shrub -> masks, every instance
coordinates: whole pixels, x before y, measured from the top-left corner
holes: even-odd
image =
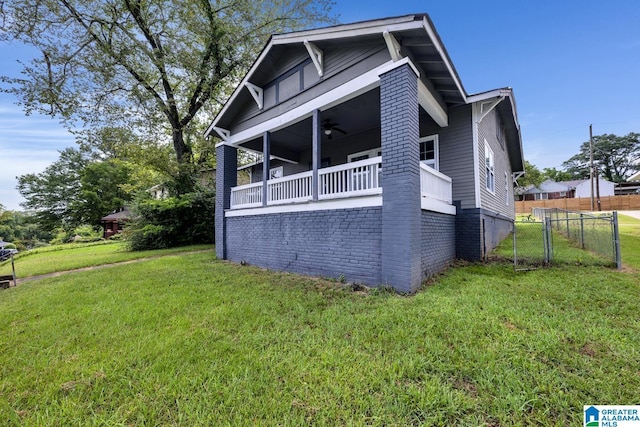
[[[214,239],[214,214],[215,198],[213,192],[204,190],[159,200],[144,200],[134,204],[133,209],[135,217],[125,229],[125,236],[131,250],[139,250],[156,249],[204,243],[212,243]]]

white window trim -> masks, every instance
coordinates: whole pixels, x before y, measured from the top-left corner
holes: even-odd
[[[436,135],[431,135],[419,138],[419,143],[430,141],[434,141],[434,157],[433,166],[431,165],[431,161],[422,161],[420,162],[430,167],[431,167],[437,171],[439,171],[439,138],[438,134],[434,134]]]
[[[486,190],[495,196],[495,158],[494,153],[488,143],[486,139],[484,140],[485,146],[485,176],[486,180],[485,185]],[[489,161],[487,164],[487,159]]]
[[[509,184],[508,174],[505,170],[504,177],[505,175],[505,200],[506,206],[509,206],[510,205],[509,200],[510,199]]]

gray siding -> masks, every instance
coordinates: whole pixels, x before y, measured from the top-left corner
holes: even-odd
[[[455,216],[426,211],[423,210],[421,214],[421,267],[423,279],[428,278],[445,269],[456,258],[456,243]]]
[[[476,207],[475,192],[475,179],[473,165],[474,161],[473,148],[473,126],[471,107],[467,105],[449,110],[449,126],[439,130],[440,157],[440,171],[452,179],[452,195],[454,201],[460,201],[463,209]]]
[[[474,161],[473,152],[473,135],[471,107],[466,105],[456,108],[452,108],[448,111],[449,117],[449,126],[441,128],[423,112],[421,117],[420,136],[422,137],[437,134],[439,138],[439,159],[440,171],[452,179],[452,192],[453,200],[461,202],[463,208],[476,208],[475,193],[475,180],[473,166]]]
[[[270,119],[281,115],[292,109],[313,99],[353,79],[382,64],[390,59],[389,53],[384,46],[373,45],[364,47],[360,46],[325,52],[325,74],[322,80],[318,83],[290,99],[282,102],[273,107],[260,111],[252,99],[246,101],[242,111],[234,118],[225,118],[224,122],[231,128],[233,134],[250,128]],[[283,68],[282,72],[288,70]]]
[[[337,278],[343,275],[346,280],[376,286],[380,284],[382,209],[378,207],[286,213],[227,218],[227,259],[238,262],[243,261],[266,268],[317,276]]]
[[[499,139],[499,133],[500,119],[496,109],[494,109],[486,116],[478,126],[478,142],[480,182],[481,206],[483,208],[511,219],[515,218],[515,212],[513,200],[513,193],[512,174],[505,142],[503,137]],[[493,194],[488,190],[486,184],[485,161],[485,139],[494,153],[495,171],[495,193]],[[508,196],[505,190],[505,183],[508,190]],[[505,172],[507,173],[505,182]]]

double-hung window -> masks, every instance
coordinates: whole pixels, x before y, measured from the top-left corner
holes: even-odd
[[[438,135],[433,135],[429,136],[423,137],[419,139],[420,145],[420,161],[424,164],[436,170],[439,170],[439,152]]]
[[[494,153],[485,139],[485,169],[486,187],[488,191],[495,194],[495,172]]]

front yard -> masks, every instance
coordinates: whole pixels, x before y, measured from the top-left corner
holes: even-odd
[[[217,261],[211,252],[179,255],[32,282],[0,293],[0,417],[9,425],[525,425],[580,425],[583,404],[637,404],[640,377],[638,299],[640,276],[637,271],[620,272],[599,267],[567,266],[515,274],[510,263],[458,265],[411,298],[380,291],[355,291],[343,288],[336,280],[313,279]]]

